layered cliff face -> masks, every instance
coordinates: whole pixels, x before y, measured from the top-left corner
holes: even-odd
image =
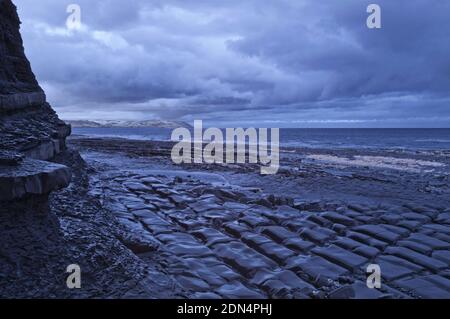
[[[87,165],[76,151],[65,148],[65,139],[70,133],[70,127],[61,121],[49,105],[31,70],[30,65],[25,56],[19,29],[20,24],[15,7],[10,0],[0,0],[0,244],[0,298],[95,298],[102,297],[147,298],[160,296],[167,299],[174,284],[163,274],[154,275],[156,267],[138,258],[123,243],[133,247],[142,247],[143,243],[127,233],[108,210],[104,208],[101,200],[89,193],[89,178]],[[66,268],[74,262],[82,268],[82,289],[69,289],[66,284]],[[148,242],[146,247],[153,249],[153,242]]]
[[[10,1],[0,0],[0,12],[1,16],[0,25],[0,81],[1,85],[0,90],[2,104],[0,104],[1,108],[14,108],[17,106],[10,103],[6,103],[7,100],[13,100],[15,96],[22,94],[24,98],[27,94],[30,96],[35,96],[35,102],[41,104],[45,102],[45,97],[43,91],[39,86],[33,74],[29,63],[25,56],[21,37],[19,31],[20,21],[17,15],[15,6]]]
[[[70,133],[70,127],[60,120],[47,102],[45,94],[39,85],[31,69],[30,64],[25,55],[23,44],[19,29],[20,24],[15,5],[9,0],[0,0],[0,201],[8,201],[19,200],[33,196],[43,196],[56,189],[67,186],[70,181],[70,170],[63,166],[47,162],[65,148],[65,139]]]

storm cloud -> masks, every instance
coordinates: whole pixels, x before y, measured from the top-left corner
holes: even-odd
[[[209,0],[105,0],[99,1],[77,0],[15,0],[22,22],[22,29],[27,55],[39,80],[55,109],[66,119],[167,119],[191,121],[198,118],[215,125],[259,125],[287,127],[317,126],[408,127],[444,127],[450,125],[450,2],[437,0],[377,0],[382,10],[382,29],[368,29],[366,8],[371,2],[356,0],[337,1],[289,0],[270,1],[244,0],[213,1]],[[76,31],[68,30],[65,25],[68,14],[65,9],[72,3],[80,4],[83,29]]]

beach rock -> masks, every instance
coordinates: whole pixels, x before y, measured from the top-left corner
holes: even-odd
[[[294,207],[299,210],[318,212],[319,212],[323,211],[322,202],[318,201],[306,202],[308,201],[297,201],[295,202],[294,203]]]
[[[400,239],[401,235],[386,229],[379,225],[362,225],[364,226],[359,226],[354,228],[354,230],[362,233],[368,235],[372,236],[375,238],[388,243],[390,244],[394,243]]]
[[[241,283],[236,281],[231,283],[224,285],[218,289],[217,288],[217,293],[227,298],[234,299],[261,299],[265,296],[260,293],[253,291],[246,287]]]
[[[284,246],[277,244],[273,242],[269,242],[269,243],[262,244],[258,249],[258,251],[280,264],[284,264],[288,259],[290,257],[294,255],[294,252],[289,249],[284,247]]]
[[[303,240],[299,238],[290,238],[286,240],[282,243],[288,248],[294,251],[301,252],[306,252],[316,246],[312,243],[308,241]]]
[[[121,240],[127,248],[129,248],[133,253],[138,254],[146,253],[151,252],[158,250],[159,245],[153,237],[148,234],[145,234],[137,232],[128,233],[124,234]]]
[[[400,287],[404,290],[410,293],[414,293],[417,297],[428,299],[439,299],[444,296],[448,296],[448,292],[450,287],[449,280],[442,277],[425,276],[421,277],[413,278],[398,280],[395,284]]]
[[[376,261],[380,266],[383,271],[383,277],[388,281],[392,281],[399,278],[408,276],[417,272],[423,271],[424,268],[416,264],[414,264],[405,260],[395,256],[391,256],[387,255],[388,256],[383,256],[379,257]]]
[[[290,231],[283,227],[279,226],[270,226],[265,228],[263,228],[265,229],[261,232],[271,238],[275,241],[279,243],[280,243],[291,238],[295,238],[299,236],[296,234]]]
[[[189,290],[200,291],[207,291],[211,288],[210,287],[203,279],[194,277],[186,276],[178,276],[176,279],[183,287]]]
[[[42,195],[50,193],[52,191],[68,186],[71,180],[71,172],[66,166],[36,160],[26,159],[20,165],[12,167],[8,166],[0,166],[0,201],[8,201],[21,199],[28,195]]]
[[[297,257],[293,257],[289,259],[287,264],[287,268],[295,272],[300,276],[304,274],[308,275],[311,280],[316,283],[323,286],[329,285],[331,281],[335,281],[339,279],[339,277],[348,273],[347,270],[318,256],[304,258],[306,257],[301,256]]]
[[[265,199],[269,202],[274,206],[284,206],[282,205],[290,206],[294,206],[294,199],[290,197],[278,196],[271,194]]]
[[[341,224],[347,226],[353,226],[357,224],[357,223],[355,220],[348,217],[342,214],[340,214],[336,212],[327,212],[322,215],[322,216],[327,219],[335,223]]]
[[[350,299],[355,297],[355,291],[353,287],[351,286],[343,286],[345,287],[341,287],[329,293],[329,298],[332,299]]]
[[[316,248],[312,250],[312,252],[329,260],[338,265],[348,269],[352,271],[358,268],[362,265],[366,263],[368,259],[344,249],[341,248],[334,245],[323,248]]]
[[[300,232],[300,236],[305,239],[321,245],[325,243],[330,240],[333,237],[323,231],[320,231],[316,229],[311,229],[305,228]]]
[[[386,249],[386,253],[405,259],[411,262],[424,267],[434,272],[444,269],[448,268],[448,264],[436,259],[416,252],[410,249],[401,247],[390,247]]]
[[[247,247],[246,245],[236,242],[235,244],[234,242],[230,244],[219,244],[215,247],[214,251],[221,259],[225,261],[239,272],[242,274],[247,276],[252,273],[260,269],[269,269],[276,266],[276,264],[268,258]]]

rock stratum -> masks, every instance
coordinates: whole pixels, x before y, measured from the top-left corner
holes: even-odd
[[[0,202],[20,200],[29,197],[47,195],[52,191],[67,186],[71,178],[70,170],[66,166],[46,162],[65,149],[65,141],[71,130],[70,126],[61,121],[46,100],[45,93],[39,85],[24,52],[23,42],[19,31],[20,21],[13,3],[9,0],[0,0],[0,7]]]

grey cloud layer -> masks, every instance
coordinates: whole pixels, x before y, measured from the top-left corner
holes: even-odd
[[[369,2],[358,0],[334,1],[281,0],[277,1],[237,0],[222,1],[198,0],[131,1],[109,0],[95,1],[15,0],[21,15],[27,52],[36,73],[57,110],[66,117],[79,118],[105,117],[126,118],[203,119],[219,123],[235,122],[250,123],[257,121],[289,126],[317,123],[368,123],[372,126],[384,122],[393,125],[443,126],[450,124],[450,27],[449,23],[450,1],[426,0],[375,1],[382,6],[383,29],[370,31],[365,24]],[[68,33],[65,26],[67,4],[77,2],[82,7],[82,21],[86,28],[80,32]]]

